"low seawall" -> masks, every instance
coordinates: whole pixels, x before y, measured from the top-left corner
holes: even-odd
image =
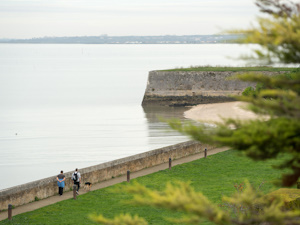
[[[138,171],[140,170],[167,162],[170,158],[174,160],[198,153],[203,152],[206,147],[209,150],[214,148],[214,147],[194,141],[190,141],[182,143],[158,149],[139,154],[89,167],[81,169],[80,170],[82,177],[82,182],[88,181],[93,183],[97,183],[115,177],[126,174],[128,169],[132,172]],[[58,191],[56,176],[51,177],[21,185],[6,189],[0,191],[0,211],[7,209],[9,203],[15,206],[19,206],[33,201],[37,198],[42,199],[52,196],[57,195]],[[66,184],[65,191],[68,191],[73,185],[71,178],[72,172],[65,173],[66,179]]]
[[[188,106],[200,104],[224,102],[233,101],[232,95],[239,95],[243,92],[245,88],[250,86],[255,87],[255,83],[249,82],[244,82],[237,80],[228,80],[227,78],[241,72],[223,71],[149,71],[147,86],[142,104],[143,106],[152,104],[174,106]],[[263,71],[262,74],[272,75],[281,72],[271,72]]]

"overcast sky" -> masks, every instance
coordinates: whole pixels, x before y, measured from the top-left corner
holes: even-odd
[[[26,38],[50,36],[87,36],[107,34],[111,36],[136,35],[181,35],[204,34],[212,34],[219,33],[222,29],[246,27],[253,21],[258,14],[258,9],[254,4],[254,0],[0,0],[0,38]]]

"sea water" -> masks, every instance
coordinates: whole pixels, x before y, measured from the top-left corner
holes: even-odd
[[[141,105],[147,82],[148,71],[155,70],[194,66],[244,66],[244,61],[235,60],[239,55],[249,51],[248,47],[235,44],[172,45],[106,45],[42,44],[0,44],[0,153],[1,189],[56,175],[62,170],[66,172],[140,153],[189,140],[188,138],[174,131],[170,130],[167,124],[159,120],[158,117],[183,119],[183,112],[188,108],[150,107],[143,108]]]

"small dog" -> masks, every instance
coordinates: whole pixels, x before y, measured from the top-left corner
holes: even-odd
[[[90,182],[85,182],[84,188],[86,191],[90,191],[92,186],[92,183]]]

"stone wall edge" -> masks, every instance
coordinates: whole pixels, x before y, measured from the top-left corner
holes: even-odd
[[[130,156],[88,167],[79,169],[82,175],[82,178],[95,183],[110,179],[114,177],[126,174],[127,170],[133,172],[164,163],[168,161],[169,157],[176,159],[201,152],[206,148],[209,150],[215,147],[207,145],[194,141],[189,141],[161,148]],[[56,174],[55,176],[42,179],[24,184],[1,190],[0,191],[0,211],[7,209],[8,204],[11,204],[15,206],[26,204],[35,200],[35,198],[41,199],[53,196],[57,194],[57,187]],[[72,172],[66,172],[66,185],[65,189],[68,190],[73,186],[71,179]]]

